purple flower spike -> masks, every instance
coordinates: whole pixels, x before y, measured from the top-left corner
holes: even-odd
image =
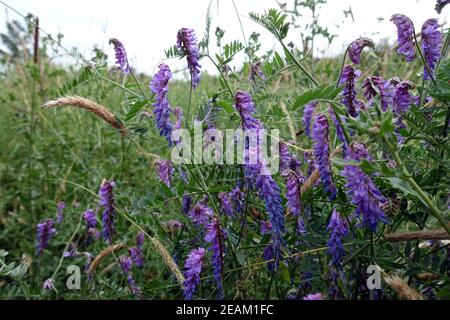
[[[255,129],[260,129],[262,126],[259,120],[254,118],[253,113],[257,110],[253,102],[252,97],[248,92],[242,91],[238,91],[235,96],[236,104],[235,106],[240,116],[243,127],[244,130]]]
[[[182,207],[183,213],[188,214],[191,209],[193,201],[193,198],[191,196],[185,195],[182,199]]]
[[[415,30],[412,22],[407,16],[400,14],[395,14],[391,17],[391,21],[395,24],[397,28],[398,42],[398,47],[397,52],[402,55],[406,56],[406,61],[410,62],[415,59],[415,53],[414,34]]]
[[[328,249],[328,254],[330,254],[332,258],[332,264],[336,265],[340,263],[344,254],[343,239],[348,233],[348,227],[346,221],[340,216],[339,212],[334,209],[329,223],[327,229],[331,233],[327,243]]]
[[[439,14],[441,13],[443,8],[448,4],[450,3],[450,0],[437,0],[437,2],[435,8],[436,12]]]
[[[37,225],[37,230],[36,243],[37,255],[39,256],[48,245],[49,242],[56,232],[56,230],[54,227],[54,222],[52,219],[48,219],[43,222],[38,224]]]
[[[300,164],[298,160],[297,161],[293,159],[293,165],[288,169],[282,172],[282,176],[286,179],[286,190],[287,188],[286,197],[288,205],[291,212],[294,216],[298,216],[301,211],[301,196],[300,191],[305,179],[302,174],[300,170]]]
[[[314,153],[314,163],[320,174],[320,178],[323,186],[328,194],[331,200],[335,199],[337,191],[335,186],[332,180],[332,176],[330,163],[329,136],[329,127],[327,118],[324,113],[320,113],[316,116],[313,129],[312,136],[314,143],[313,147]]]
[[[330,274],[329,274],[331,282],[330,289],[330,296],[334,299],[336,298],[338,291],[338,280],[341,276],[342,272],[342,266],[341,262],[345,252],[343,244],[343,239],[348,233],[348,227],[346,222],[334,208],[327,230],[331,233],[330,234],[327,244],[328,248],[327,254],[331,255],[331,263]]]
[[[362,50],[366,47],[374,47],[374,44],[372,40],[367,38],[358,38],[349,45],[348,50],[348,55],[351,61],[355,64],[359,64],[360,62],[360,58]]]
[[[131,70],[128,60],[126,51],[124,45],[118,40],[114,38],[113,38],[109,40],[109,44],[113,44],[115,53],[116,63],[118,69],[122,71],[125,75],[129,74]]]
[[[174,169],[170,160],[159,160],[157,161],[156,162],[156,170],[161,181],[169,188],[171,187],[171,182],[172,176],[174,172]]]
[[[177,45],[178,49],[182,54],[187,56],[188,67],[191,75],[191,79],[193,90],[197,87],[200,82],[200,70],[201,66],[199,63],[200,55],[197,40],[195,33],[193,29],[183,28],[178,31],[177,40]]]
[[[120,257],[119,258],[119,262],[123,272],[127,279],[127,282],[129,287],[131,291],[137,298],[141,298],[141,291],[140,289],[136,284],[131,272],[132,262],[131,258],[127,256],[122,256]]]
[[[218,198],[220,202],[222,210],[226,215],[230,217],[233,216],[234,212],[234,210],[230,198],[226,192],[221,192],[218,194]]]
[[[226,231],[220,226],[220,221],[214,217],[211,222],[206,225],[206,232],[205,241],[211,245],[210,249],[212,252],[212,261],[214,277],[216,281],[217,289],[217,298],[222,300],[224,296],[223,279],[224,262],[225,248],[224,244],[227,237]]]
[[[140,248],[134,246],[134,247],[129,248],[129,254],[132,261],[136,266],[138,268],[143,268],[144,264],[144,257],[142,252]]]
[[[430,69],[431,73],[433,73],[439,60],[441,56],[442,40],[442,34],[439,29],[439,24],[437,19],[429,19],[422,25],[422,47],[425,58],[427,64]],[[425,80],[433,78],[431,74],[430,76],[426,67],[424,67],[424,78]]]
[[[154,76],[150,84],[150,88],[155,96],[155,103],[153,103],[154,108],[155,122],[160,132],[160,136],[165,136],[167,141],[168,141],[169,147],[172,145],[172,124],[170,118],[171,107],[168,100],[168,88],[169,90],[168,81],[172,78],[172,74],[170,69],[168,65],[163,63],[159,65],[159,70]]]
[[[182,127],[183,113],[183,109],[180,107],[175,107],[173,111],[174,114],[176,118],[176,122],[174,126],[174,129],[181,129]]]
[[[63,202],[58,202],[57,207],[57,214],[56,223],[59,224],[62,222],[63,218],[63,212],[66,206],[67,205]]]
[[[199,248],[197,249],[193,249],[189,255],[185,263],[185,280],[183,284],[184,288],[183,293],[186,300],[191,300],[193,297],[197,286],[200,282],[200,275],[202,271],[203,263],[203,259],[205,255],[205,248]]]
[[[373,105],[373,101],[375,96],[380,95],[380,99],[382,110],[385,111],[389,108],[388,107],[393,105],[393,91],[390,82],[383,79],[380,77],[372,76],[367,78],[364,82],[362,86],[364,95],[371,106]]]
[[[102,235],[105,240],[110,244],[112,243],[113,237],[116,231],[115,227],[115,223],[114,219],[116,214],[114,199],[113,189],[115,185],[114,181],[109,181],[104,179],[99,190],[100,204],[103,208],[103,212],[102,217],[103,228]]]
[[[324,298],[322,294],[323,293],[317,293],[313,294],[309,294],[302,299],[304,300],[324,300]]]
[[[364,173],[358,166],[350,165],[345,165],[341,173],[342,176],[346,179],[347,183],[345,186],[348,194],[351,199],[351,203],[356,206],[355,212],[356,216],[362,216],[362,225],[373,232],[375,232],[380,222],[387,223],[386,217],[382,209],[382,205],[386,202],[385,198],[369,176]],[[358,144],[351,147],[346,160],[351,160],[360,161],[365,159],[370,160],[369,155],[367,151],[362,144]]]
[[[266,78],[262,69],[262,65],[261,62],[257,61],[256,63],[250,65],[250,71],[249,80],[250,80],[255,83],[256,83],[258,78],[262,80],[266,80]]]
[[[347,141],[345,137],[343,129],[337,118],[335,113],[332,107],[330,106],[329,105],[328,112],[332,120],[335,127],[336,133],[336,135],[340,141],[344,144],[344,151],[346,150],[347,146]],[[340,117],[342,123],[342,118],[339,114],[338,116]]]
[[[358,109],[362,108],[362,102],[357,99],[357,94],[355,88],[355,84],[356,80],[360,75],[360,71],[354,69],[350,64],[344,67],[340,81],[340,85],[345,84],[345,86],[341,95],[343,97],[341,101],[347,108],[348,114],[353,117],[356,117],[358,114]]]
[[[212,209],[206,205],[206,203],[202,201],[199,201],[194,208],[193,208],[189,211],[188,215],[191,219],[196,225],[206,225],[207,222],[212,218],[214,214]]]
[[[303,120],[304,128],[306,136],[310,137],[311,129],[311,122],[313,117],[314,111],[318,104],[318,102],[314,101],[311,102],[305,105],[304,112]]]

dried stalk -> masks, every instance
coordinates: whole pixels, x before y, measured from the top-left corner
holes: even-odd
[[[95,258],[90,265],[87,271],[88,276],[90,277],[102,261],[109,255],[115,251],[121,249],[126,246],[122,243],[118,243],[110,246],[106,248],[98,255]]]
[[[403,300],[424,300],[423,296],[418,292],[410,287],[405,280],[396,275],[392,276],[385,276],[384,279],[387,284],[391,287],[393,291],[397,293],[398,297]]]
[[[396,242],[416,240],[441,240],[450,239],[449,234],[443,229],[439,229],[437,230],[424,230],[408,232],[390,233],[385,235],[385,239],[390,242]]]
[[[85,98],[77,96],[65,96],[67,97],[62,97],[55,100],[51,100],[44,104],[44,108],[52,108],[62,106],[72,106],[87,110],[92,113],[96,116],[102,119],[106,122],[111,126],[117,129],[123,134],[125,133],[126,129],[122,123],[117,120],[113,113],[110,112],[106,107],[99,104],[95,102]]]

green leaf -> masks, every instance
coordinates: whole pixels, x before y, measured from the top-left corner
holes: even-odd
[[[124,120],[127,121],[128,121],[134,118],[139,111],[147,104],[147,100],[142,100],[135,102],[131,107],[129,111],[125,116]]]
[[[341,87],[337,88],[335,83],[320,85],[310,90],[305,92],[300,96],[296,99],[293,105],[293,111],[304,105],[314,100],[319,100],[317,99],[326,100],[330,100],[334,99],[341,90]]]
[[[387,177],[386,180],[388,180],[392,187],[401,190],[404,194],[409,195],[411,195],[415,197],[420,199],[420,198],[416,191],[412,189],[408,182],[405,181],[400,178],[396,177]]]

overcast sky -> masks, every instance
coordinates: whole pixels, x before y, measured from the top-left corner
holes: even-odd
[[[205,26],[205,18],[210,0],[153,0],[149,1],[135,0],[82,0],[72,1],[50,0],[2,0],[24,14],[29,12],[40,17],[41,28],[54,35],[59,32],[64,34],[63,45],[69,48],[76,46],[88,58],[94,45],[104,48],[112,57],[112,50],[108,45],[108,39],[115,36],[125,44],[132,64],[142,71],[153,73],[157,65],[165,58],[164,50],[173,45],[176,39],[177,30],[181,27],[190,27],[195,29],[201,39]],[[387,38],[394,42],[396,34],[395,26],[388,20],[393,13],[403,13],[410,17],[419,31],[425,19],[436,17],[443,23],[449,21],[450,7],[446,7],[440,17],[434,10],[435,0],[328,0],[328,4],[321,7],[319,18],[319,23],[338,35],[331,46],[320,40],[316,42],[316,54],[332,55],[340,52],[354,39],[360,36],[366,36],[376,40]],[[253,31],[261,32],[262,51],[271,49],[275,43],[271,35],[248,18],[248,11],[262,12],[266,9],[278,6],[275,0],[235,0],[247,39]],[[237,38],[243,41],[243,37],[235,11],[231,0],[212,0],[212,32],[218,25],[226,31],[224,42],[228,42]],[[7,10],[0,3],[0,31],[4,31],[4,21],[21,18],[14,12]],[[289,40],[294,41],[299,47],[302,43],[296,33],[291,30]],[[354,20],[344,15],[344,10],[352,9]],[[210,71],[214,68],[205,61],[203,67]],[[180,62],[170,61],[174,68],[181,67]],[[291,6],[294,0],[279,0]],[[299,22],[304,23],[310,18],[306,15]],[[379,23],[379,18],[385,19]]]

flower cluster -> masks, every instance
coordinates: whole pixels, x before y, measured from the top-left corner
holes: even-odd
[[[250,69],[249,80],[253,81],[252,82],[256,83],[258,78],[262,80],[266,80],[266,78],[262,69],[262,65],[261,62],[258,61],[252,64],[251,63]]]
[[[161,181],[169,188],[171,187],[171,181],[174,170],[172,163],[170,160],[159,160],[155,162],[156,168],[156,170]]]
[[[150,88],[155,96],[155,103],[153,104],[154,108],[155,122],[160,131],[160,136],[165,136],[167,141],[168,141],[169,147],[172,145],[172,124],[170,118],[171,107],[168,100],[168,81],[172,78],[172,74],[170,69],[168,65],[162,63],[159,66],[159,70],[154,76],[150,84]]]
[[[240,213],[242,211],[243,207],[244,195],[243,191],[237,186],[227,193],[225,192],[221,192],[217,195],[221,204],[222,211],[229,217],[234,217],[236,213]]]
[[[206,252],[204,248],[200,248],[196,249],[193,249],[189,255],[185,263],[185,268],[186,270],[184,274],[185,280],[183,284],[184,288],[183,292],[186,300],[191,300],[193,297],[197,286],[200,282],[200,275],[202,271],[203,265],[203,259]]]
[[[342,258],[344,254],[343,239],[348,233],[348,227],[346,222],[341,216],[339,212],[334,209],[329,223],[327,229],[330,233],[330,235],[327,243],[328,249],[328,253],[331,257],[330,279],[331,281],[330,291],[330,295],[332,298],[336,298],[338,287],[337,283],[339,278],[342,271]]]
[[[85,220],[87,229],[88,236],[86,240],[87,245],[88,244],[94,239],[98,239],[100,235],[100,233],[98,229],[97,228],[97,221],[95,212],[91,209],[89,209],[85,211],[83,215],[83,219]]]
[[[318,103],[319,102],[313,101],[305,105],[303,119],[304,128],[306,136],[309,137],[310,137],[311,131],[311,124],[315,108],[317,107]]]
[[[356,206],[355,213],[357,217],[362,216],[362,225],[375,233],[379,222],[388,223],[384,213],[381,208],[386,199],[375,185],[370,177],[362,171],[362,170],[359,166],[347,164],[340,174],[346,179],[347,183],[345,186],[348,194],[351,199],[351,203]],[[347,156],[347,160],[361,161],[365,159],[370,160],[368,153],[364,146],[361,144],[356,144],[351,146],[350,151]]]
[[[188,67],[191,75],[191,81],[193,89],[195,89],[199,85],[200,81],[200,70],[201,66],[199,63],[200,55],[197,40],[195,33],[193,29],[183,28],[178,31],[177,40],[177,45],[178,49],[182,54],[187,56]]]
[[[115,207],[113,190],[115,186],[115,182],[104,179],[99,190],[100,204],[103,208],[102,221],[103,227],[102,236],[108,243],[112,243],[113,237],[116,231],[114,218],[115,220],[116,211]]]
[[[63,217],[63,212],[66,206],[67,205],[63,202],[58,202],[57,207],[57,212],[56,223],[59,224],[62,222],[64,215]]]
[[[349,45],[348,50],[348,55],[351,61],[355,64],[359,64],[360,62],[360,57],[363,49],[368,46],[369,47],[374,47],[374,44],[372,40],[367,38],[358,38]]]
[[[132,261],[138,268],[143,268],[144,264],[144,257],[142,249],[143,249],[143,245],[145,237],[145,235],[142,231],[140,232],[139,232],[136,238],[136,246],[129,248],[129,254]]]
[[[205,225],[206,231],[205,241],[210,244],[210,249],[212,252],[212,261],[214,277],[216,281],[217,289],[217,298],[221,300],[224,296],[223,279],[224,262],[224,258],[225,254],[224,249],[225,248],[224,243],[227,237],[226,231],[220,226],[220,221],[215,217],[213,217],[210,222]]]
[[[436,12],[440,14],[443,9],[446,5],[450,3],[450,0],[437,0],[435,8]]]
[[[373,100],[378,94],[380,97],[381,107],[383,111],[386,111],[389,107],[393,105],[393,93],[394,91],[389,81],[387,81],[380,77],[374,76],[370,76],[364,81],[362,85],[363,91],[364,96],[368,101],[370,105],[373,105]]]
[[[37,224],[37,230],[36,243],[37,255],[39,256],[48,245],[49,242],[56,232],[56,230],[54,227],[54,222],[52,219],[48,219],[43,222]]]
[[[439,24],[437,19],[428,19],[423,25],[421,30],[422,38],[422,47],[425,59],[431,73],[433,73],[436,67],[437,63],[441,56],[442,40],[442,34],[439,30]],[[431,74],[430,76],[426,67],[424,67],[424,78],[425,80],[433,78]]]
[[[113,45],[115,53],[116,63],[118,69],[122,71],[125,75],[129,74],[131,70],[131,68],[129,64],[126,51],[124,45],[118,40],[114,38],[113,38],[109,40],[109,43]]]
[[[355,87],[355,83],[356,79],[360,76],[360,71],[354,69],[350,64],[344,67],[340,80],[340,84],[345,84],[342,94],[342,98],[341,103],[347,107],[347,111],[350,116],[355,117],[358,115],[358,110],[364,108],[363,103],[357,99],[357,96]]]
[[[406,56],[406,61],[410,62],[414,60],[415,58],[414,31],[415,32],[414,26],[412,22],[409,18],[404,15],[400,14],[395,14],[391,17],[391,21],[395,24],[397,28],[398,42],[398,48],[397,50],[399,54]]]
[[[316,116],[313,129],[312,136],[314,143],[313,147],[314,153],[314,163],[320,174],[320,178],[323,186],[325,190],[328,194],[330,199],[335,199],[337,193],[336,188],[333,182],[330,164],[329,135],[329,127],[328,120],[325,114],[320,113]]]
[[[132,275],[131,271],[132,265],[132,261],[130,257],[126,256],[120,256],[119,259],[120,266],[127,280],[127,282],[131,292],[138,298],[142,297],[141,296],[141,291],[139,287],[137,285]]]

